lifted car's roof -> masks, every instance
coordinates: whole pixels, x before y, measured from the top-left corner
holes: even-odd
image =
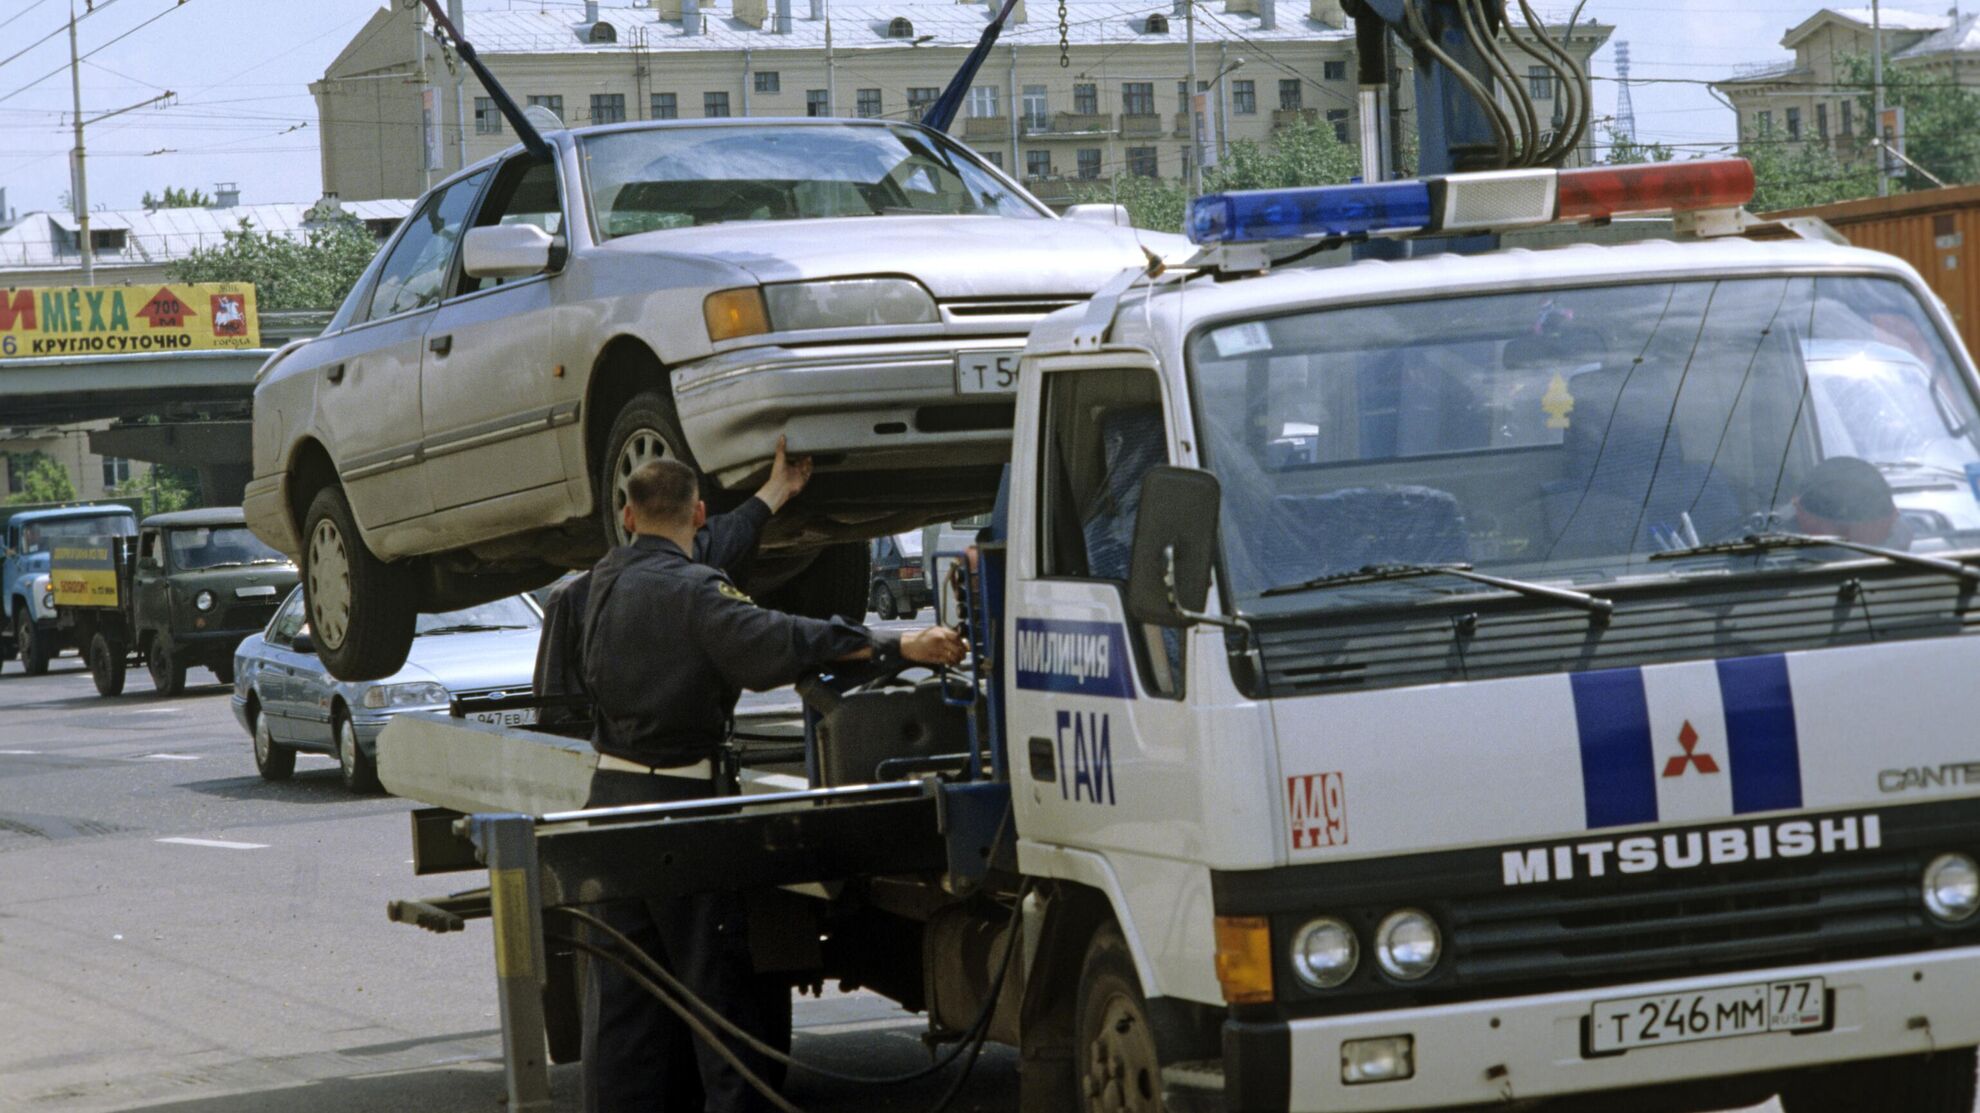
[[[245,524],[244,511],[239,507],[215,507],[156,514],[144,518],[141,524],[145,528],[205,527]]]

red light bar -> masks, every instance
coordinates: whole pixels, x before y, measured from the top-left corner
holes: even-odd
[[[1751,200],[1755,189],[1754,171],[1747,160],[1734,158],[1564,170],[1558,173],[1557,219],[1565,221],[1599,219],[1631,213],[1676,212],[1736,208]]]

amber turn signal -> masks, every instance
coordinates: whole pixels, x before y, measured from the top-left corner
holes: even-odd
[[[1229,1004],[1251,1004],[1270,1003],[1274,998],[1269,922],[1263,917],[1238,917],[1220,916],[1215,918],[1216,972],[1223,995]]]
[[[708,295],[704,303],[704,317],[711,342],[716,342],[770,332],[766,307],[760,290],[757,286],[720,291]]]

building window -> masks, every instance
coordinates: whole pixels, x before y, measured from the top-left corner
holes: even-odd
[[[938,98],[941,91],[939,87],[908,87],[907,92],[907,101],[910,118],[918,121],[926,111]]]
[[[1347,81],[1347,65],[1344,61],[1323,61],[1323,79],[1329,81]]]
[[[1176,82],[1178,101],[1177,111],[1180,117],[1188,117],[1191,111],[1190,99],[1187,80]]]
[[[1048,130],[1049,124],[1048,99],[1048,87],[1044,85],[1025,85],[1022,92],[1023,126],[1027,131],[1040,132]]]
[[[488,135],[502,133],[502,118],[492,99],[487,97],[476,97],[474,101],[474,122],[476,134]]]
[[[828,95],[828,90],[822,89],[811,89],[806,91],[806,116],[811,117],[824,117],[830,115]]]
[[[1004,166],[1003,155],[1001,151],[991,150],[982,152],[983,156],[994,166],[1001,170]]]
[[[753,75],[753,88],[755,93],[762,94],[776,94],[780,92],[780,73],[776,71],[756,71]]]
[[[1350,121],[1348,109],[1331,109],[1326,112],[1326,119],[1332,126],[1333,131],[1338,142],[1345,144],[1349,142]]]
[[[1302,107],[1302,83],[1299,78],[1279,80],[1279,107],[1284,110],[1295,110]]]
[[[1840,132],[1843,137],[1850,137],[1854,135],[1853,102],[1844,99],[1840,104]]]
[[[1773,113],[1769,110],[1764,110],[1756,113],[1756,121],[1755,134],[1764,138],[1771,137],[1773,133]]]
[[[1073,110],[1075,114],[1086,115],[1097,115],[1099,110],[1098,85],[1093,83],[1076,83],[1073,88]]]
[[[886,34],[888,38],[897,39],[912,39],[915,33],[912,22],[904,17],[895,17],[889,23]]]
[[[1097,148],[1081,148],[1076,151],[1077,176],[1083,180],[1092,180],[1100,177],[1102,162],[1102,151]]]
[[[101,458],[103,486],[107,489],[114,488],[131,481],[131,465],[129,459],[106,456]]]
[[[534,107],[543,107],[557,116],[559,120],[563,120],[563,97],[559,95],[532,95],[527,97],[527,105]]]
[[[1156,147],[1129,147],[1126,152],[1128,170],[1131,175],[1150,178],[1157,177],[1159,172],[1157,151]]]
[[[997,86],[984,85],[972,87],[969,91],[967,105],[967,116],[974,118],[994,118],[999,116],[998,105],[998,90]]]
[[[1825,101],[1815,105],[1816,117],[1816,132],[1818,138],[1825,141],[1830,138],[1829,106]]]
[[[127,245],[127,231],[123,229],[94,229],[91,234],[92,252],[123,252]]]
[[[1169,34],[1169,22],[1165,15],[1158,13],[1147,15],[1145,22],[1145,33],[1152,34]]]
[[[856,91],[856,112],[860,118],[876,118],[882,116],[882,90],[878,88],[861,88]]]
[[[591,122],[595,124],[617,123],[626,121],[626,107],[624,94],[592,94],[590,100]]]
[[[1122,84],[1123,114],[1141,116],[1154,115],[1156,111],[1152,82],[1126,82]]]
[[[1254,115],[1257,111],[1255,80],[1233,80],[1231,88],[1232,110],[1234,115]]]
[[[1798,141],[1802,138],[1801,125],[1801,110],[1797,107],[1787,107],[1785,111],[1785,122],[1787,137],[1790,141]]]
[[[1534,100],[1549,100],[1554,98],[1553,83],[1554,72],[1546,66],[1529,66],[1528,75],[1530,97]]]
[[[704,116],[710,118],[725,118],[730,116],[730,97],[728,92],[704,92]]]
[[[650,115],[651,119],[670,120],[678,118],[678,103],[677,94],[669,92],[651,94],[650,101]]]
[[[1040,150],[1029,150],[1025,152],[1026,164],[1026,176],[1034,179],[1050,177],[1052,173],[1051,156],[1050,151]]]

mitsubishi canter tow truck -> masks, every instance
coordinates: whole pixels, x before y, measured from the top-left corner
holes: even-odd
[[[1733,162],[1524,172],[1206,197],[1192,207],[1193,266],[1132,274],[1038,327],[1022,362],[1013,460],[971,584],[973,671],[901,686],[840,676],[809,683],[802,753],[746,755],[742,797],[586,812],[587,745],[436,716],[404,716],[381,740],[381,770],[393,791],[449,805],[414,820],[421,872],[487,867],[492,889],[394,907],[397,918],[443,929],[493,914],[514,1105],[541,1101],[546,996],[553,1047],[569,1055],[566,911],[589,901],[727,887],[754,892],[757,966],[799,985],[863,985],[929,1013],[933,1036],[1020,1047],[1024,1109],[1428,1110],[1556,1099],[1572,1109],[1727,1109],[1780,1096],[1787,1111],[1971,1110],[1980,1022],[1980,755],[1974,751],[1980,418],[1975,369],[1942,308],[1903,262],[1833,243],[1726,240],[1439,255],[1307,271],[1278,264],[1319,244],[1423,238],[1674,208],[1693,230],[1739,227],[1751,169]]]

